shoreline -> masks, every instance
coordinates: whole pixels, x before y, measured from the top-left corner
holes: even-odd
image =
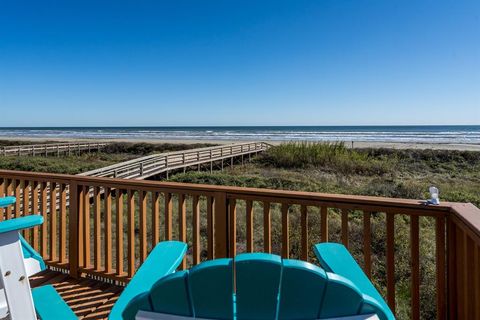
[[[18,141],[25,142],[30,141],[34,143],[53,142],[76,142],[89,141],[112,142],[141,143],[164,144],[162,143],[177,144],[194,144],[198,143],[205,144],[209,143],[214,144],[226,144],[248,142],[252,140],[226,140],[204,139],[135,139],[123,138],[101,139],[60,138],[25,137],[0,137],[0,141]],[[480,144],[439,143],[405,142],[353,141],[353,148],[380,148],[395,149],[446,150],[471,151],[480,151]],[[277,145],[287,141],[267,141],[266,142],[273,145]],[[352,147],[352,141],[344,141],[347,147]]]

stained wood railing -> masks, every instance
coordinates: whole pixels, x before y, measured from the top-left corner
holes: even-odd
[[[5,156],[13,155],[24,156],[45,156],[53,154],[58,156],[61,154],[65,154],[78,153],[88,151],[99,151],[103,148],[109,144],[106,142],[88,142],[76,142],[54,143],[41,144],[25,145],[5,146],[0,148],[0,155]]]
[[[7,171],[0,171],[0,195],[17,195],[19,199],[14,208],[6,208],[0,218],[7,219],[31,213],[42,213],[46,221],[41,227],[25,232],[25,236],[46,260],[49,266],[64,270],[75,277],[88,276],[115,282],[128,282],[155,244],[162,240],[177,239],[189,243],[189,253],[181,267],[185,268],[216,257],[232,257],[238,253],[259,251],[276,253],[286,258],[297,258],[315,262],[311,245],[323,241],[336,241],[345,244],[383,294],[392,310],[398,311],[399,291],[397,264],[400,259],[408,259],[409,268],[409,318],[418,319],[432,306],[422,302],[425,295],[435,307],[433,316],[439,319],[471,319],[480,317],[480,210],[471,204],[449,203],[433,206],[414,200],[342,195],[160,182]],[[425,285],[421,270],[429,250],[432,255],[432,270],[435,280],[428,292],[423,292]],[[399,256],[402,246],[410,257]],[[68,190],[71,202],[67,205],[65,198]],[[407,225],[407,235],[400,227]],[[427,251],[420,248],[427,245]]]

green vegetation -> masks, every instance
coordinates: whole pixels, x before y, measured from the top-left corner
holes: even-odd
[[[272,148],[248,165],[231,168],[223,172],[189,172],[171,177],[170,181],[292,190],[378,196],[421,199],[428,198],[428,187],[432,185],[439,187],[441,200],[467,202],[480,206],[480,152],[428,150],[408,150],[370,149],[354,150],[346,148],[343,144],[301,143],[286,143]],[[395,266],[397,314],[399,319],[410,319],[410,228],[408,216],[396,215],[395,220]],[[421,293],[422,319],[435,319],[435,221],[431,218],[422,217],[420,221]],[[385,293],[386,283],[385,246],[386,232],[384,213],[373,213],[371,221],[373,278],[378,288]],[[362,211],[353,211],[350,215],[349,225],[350,231],[350,249],[358,262],[363,263],[363,242]],[[290,236],[292,257],[299,257],[300,239],[300,208],[293,206],[290,211],[291,217],[291,229]],[[280,208],[274,205],[272,209],[272,240],[274,252],[279,253],[281,241],[281,220]],[[255,248],[261,251],[263,244],[262,205],[255,202],[254,209]],[[311,245],[320,241],[320,220],[318,209],[312,208],[309,215],[309,232]],[[330,241],[340,241],[341,220],[339,211],[333,209],[329,210],[329,223]],[[245,204],[239,200],[238,217],[238,235],[237,240],[240,246],[245,246]]]

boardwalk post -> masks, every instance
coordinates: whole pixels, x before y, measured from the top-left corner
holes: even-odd
[[[61,156],[60,155],[60,150],[58,144],[57,146],[57,157]]]

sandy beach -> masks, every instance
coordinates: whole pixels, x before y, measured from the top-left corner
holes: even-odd
[[[421,149],[444,150],[478,151],[480,151],[480,144],[456,144],[428,143],[392,142],[350,141],[345,141],[346,147],[361,148],[379,148],[402,149]],[[247,142],[247,140],[213,140],[200,139],[196,140],[192,139],[188,140],[176,139],[126,139],[119,138],[115,139],[96,139],[92,141],[120,142],[137,143],[149,143],[160,144],[164,143],[179,144],[212,143],[210,144],[227,144],[243,142]],[[37,143],[54,142],[74,142],[87,141],[87,139],[61,138],[50,138],[24,137],[0,137],[0,140],[7,141],[17,141]],[[286,141],[271,141],[265,140],[263,141],[273,145],[277,145]]]

